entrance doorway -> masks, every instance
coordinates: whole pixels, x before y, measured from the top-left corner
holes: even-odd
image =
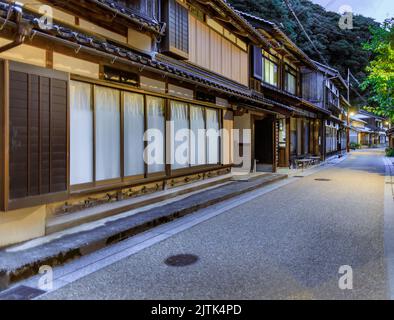
[[[254,124],[254,148],[255,170],[258,172],[273,172],[274,170],[273,138],[274,122],[272,117],[268,117],[263,119],[255,119]]]

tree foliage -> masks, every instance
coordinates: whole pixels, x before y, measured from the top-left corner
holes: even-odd
[[[363,43],[369,41],[371,36],[370,28],[379,26],[373,19],[358,15],[354,15],[353,20],[353,29],[347,30],[343,30],[339,27],[339,23],[341,16],[337,13],[326,11],[322,6],[315,4],[308,0],[291,0],[290,2],[294,10],[317,48],[331,66],[339,70],[342,75],[346,75],[348,67],[356,77],[361,80],[365,79],[366,74],[365,70],[368,64],[370,52],[363,50]],[[299,26],[285,4],[283,0],[227,0],[237,9],[255,15],[276,23],[301,49],[313,59],[322,62],[318,54],[302,32]]]
[[[380,115],[389,117],[394,120],[394,19],[384,21],[386,22],[380,27],[371,28],[372,38],[364,44],[364,49],[372,54],[373,58],[367,68],[368,76],[362,84],[362,89],[369,89],[371,93],[370,98],[370,105],[369,110]]]

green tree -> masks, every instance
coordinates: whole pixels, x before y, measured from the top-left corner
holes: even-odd
[[[359,80],[363,80],[366,76],[365,69],[369,62],[370,52],[363,50],[363,43],[368,42],[371,36],[370,26],[376,27],[380,25],[372,19],[359,15],[354,15],[353,22],[354,29],[348,30],[342,30],[339,26],[340,15],[334,12],[326,11],[322,6],[315,4],[308,0],[291,0],[290,2],[294,10],[317,48],[331,66],[339,70],[341,74],[346,76],[348,67]],[[302,50],[312,58],[321,62],[318,54],[302,32],[283,0],[228,0],[237,9],[260,17],[276,23]]]
[[[381,27],[376,27],[371,29],[372,37],[369,41],[364,44],[364,49],[372,54],[372,59],[366,69],[368,73],[367,77],[362,84],[361,89],[370,89],[370,106],[365,108],[379,115],[390,117],[394,121],[394,19],[390,19],[385,21]]]

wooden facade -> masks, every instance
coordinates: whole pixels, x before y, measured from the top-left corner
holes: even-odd
[[[47,29],[37,24],[38,9],[26,0],[23,8],[14,8],[6,1],[0,0],[0,22],[4,27],[0,34],[0,97],[2,133],[0,141],[0,173],[1,211],[8,212],[40,205],[50,209],[51,214],[73,212],[104,201],[117,201],[134,195],[134,188],[158,190],[235,170],[235,159],[248,153],[252,158],[244,167],[245,171],[276,171],[278,167],[291,167],[296,159],[311,156],[325,158],[327,147],[326,121],[340,121],[341,107],[333,108],[334,101],[325,89],[327,83],[320,66],[311,60],[272,23],[234,10],[224,0],[214,0],[210,3],[191,0],[152,1],[153,6],[135,6],[136,1],[115,0],[109,8],[104,0],[41,0],[53,8],[54,24]],[[196,164],[180,164],[168,163],[174,152],[170,123],[180,129],[251,130],[251,139],[242,136],[235,146],[233,136],[217,136],[217,151],[206,139],[199,152],[214,153],[213,163],[206,159]],[[145,130],[159,127],[162,132],[164,165],[153,169],[145,162],[144,150],[149,145],[144,139]],[[8,50],[1,49],[11,44],[19,29],[17,17],[29,25],[23,42]],[[83,170],[76,169],[77,162],[85,166]],[[7,19],[9,9],[13,14]],[[336,88],[328,87],[334,93]]]

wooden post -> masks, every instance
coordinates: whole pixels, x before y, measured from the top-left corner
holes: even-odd
[[[0,201],[1,211],[8,211],[9,191],[9,63],[6,59],[5,61],[0,61],[0,110],[3,110],[0,113],[0,119],[2,127],[0,142],[0,149],[1,147],[0,156],[0,167],[1,165],[0,176],[1,180],[0,185],[0,195],[1,193]]]

